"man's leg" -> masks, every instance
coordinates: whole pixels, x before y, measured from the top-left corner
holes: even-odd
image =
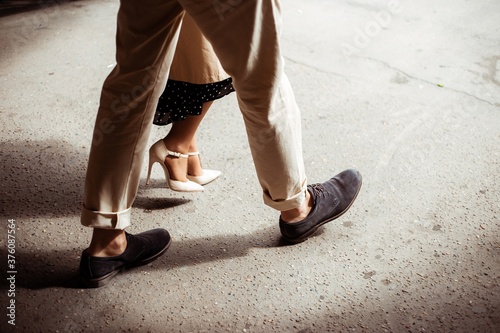
[[[263,190],[265,204],[282,212],[280,220],[281,231],[286,239],[293,242],[303,241],[321,225],[343,214],[350,206],[356,197],[361,185],[361,176],[357,171],[351,170],[342,173],[320,186],[312,185],[308,189],[302,155],[302,144],[300,114],[291,87],[283,70],[284,64],[279,42],[281,26],[281,2],[277,0],[223,0],[207,1],[202,4],[198,1],[188,0],[179,0],[183,7],[193,18],[205,36],[211,43],[227,73],[232,76],[239,103],[244,119],[250,146],[258,177]]]
[[[88,249],[82,254],[81,275],[90,287],[104,284],[122,268],[149,262],[164,252],[170,243],[170,238],[166,230],[159,229],[134,236],[125,234],[123,229],[130,225],[130,210],[138,189],[141,167],[157,101],[164,87],[175,48],[180,24],[184,11],[176,1],[122,0],[118,14],[116,65],[103,85],[99,109],[96,120],[85,185],[83,208],[81,218],[82,224],[94,228],[92,240]],[[145,248],[140,257],[135,253]]]
[[[250,146],[258,177],[263,190],[265,203],[274,208],[281,211],[294,208],[301,205],[305,199],[307,182],[302,157],[302,146],[300,114],[291,89],[283,70],[284,66],[279,43],[281,24],[280,2],[273,0],[225,0],[207,1],[201,6],[198,1],[188,0],[179,0],[182,5],[195,21],[205,36],[210,41],[226,72],[232,77],[238,100],[244,119]]]

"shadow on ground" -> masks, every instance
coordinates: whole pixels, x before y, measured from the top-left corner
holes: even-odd
[[[83,0],[0,0],[0,17],[26,12],[39,10],[52,11],[54,7],[58,6],[65,3],[74,2],[80,2]]]
[[[185,240],[174,240],[171,246],[165,254],[153,263],[141,268],[135,268],[124,272],[116,279],[127,279],[127,275],[139,274],[141,270],[168,270],[176,268],[198,265],[214,261],[226,260],[234,258],[247,256],[250,250],[258,248],[283,247],[290,245],[281,239],[275,226],[257,230],[251,234],[223,235]],[[19,249],[16,254],[18,262],[18,270],[16,283],[18,287],[30,289],[61,288],[84,288],[79,280],[78,269],[80,250],[67,249],[30,251],[26,249]],[[5,279],[1,281],[0,289],[8,290],[8,283]],[[0,258],[7,258],[6,250],[0,249]],[[321,228],[312,238],[318,237],[323,233]]]
[[[21,143],[0,142],[0,173],[2,177],[2,183],[0,189],[0,216],[7,218],[65,217],[80,215],[88,154],[87,149],[76,147],[63,141],[46,140]],[[134,203],[134,207],[149,210],[170,208],[190,202],[190,199],[176,198],[154,198],[138,197]],[[151,188],[164,187],[164,182],[158,180],[152,182]]]
[[[67,142],[52,140],[42,140],[44,141],[6,142],[0,142],[0,172],[2,176],[2,186],[0,190],[0,215],[10,218],[49,216],[67,216],[72,214],[76,215],[80,212],[87,158],[87,153],[86,149],[75,147]]]

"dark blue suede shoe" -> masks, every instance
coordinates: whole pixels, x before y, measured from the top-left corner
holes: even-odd
[[[171,243],[171,238],[166,229],[155,229],[134,235],[126,233],[127,242],[127,246],[125,250],[121,255],[112,257],[97,257],[89,255],[86,250],[83,251],[80,263],[80,274],[82,281],[86,287],[93,288],[104,286],[106,284],[123,269],[130,268],[147,264],[158,258],[167,250]]]
[[[356,198],[360,190],[362,182],[361,174],[356,170],[349,169],[342,172],[324,183],[313,184],[308,186],[308,190],[311,194],[314,205],[308,216],[302,221],[290,223],[286,223],[280,218],[279,223],[281,234],[285,240],[291,243],[299,243],[306,240],[309,237],[321,226],[339,217],[348,210]]]

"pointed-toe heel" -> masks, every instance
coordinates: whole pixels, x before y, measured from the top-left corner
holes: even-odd
[[[183,192],[199,192],[204,191],[204,187],[197,183],[190,180],[184,182],[172,179],[171,179],[168,168],[165,164],[165,158],[168,156],[172,156],[178,158],[188,158],[188,155],[177,152],[174,152],[167,149],[162,139],[153,144],[149,151],[149,158],[148,173],[147,177],[146,184],[150,184],[150,179],[152,167],[156,162],[160,164],[164,171],[166,180],[169,188],[174,191]]]
[[[204,185],[209,183],[213,181],[218,178],[221,174],[221,171],[208,169],[202,169],[203,171],[203,175],[197,176],[193,176],[188,174],[187,177],[190,181],[194,182],[200,185]],[[188,156],[198,156],[199,159],[199,152],[188,152]],[[201,163],[201,158],[200,160],[200,165]]]

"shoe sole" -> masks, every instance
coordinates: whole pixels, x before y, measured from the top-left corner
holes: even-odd
[[[295,244],[296,244],[300,243],[304,241],[316,232],[321,226],[338,218],[344,214],[352,205],[356,199],[360,191],[362,184],[362,177],[360,174],[360,178],[361,177],[359,186],[353,198],[350,203],[343,211],[336,215],[328,219],[321,222],[299,237],[298,238],[290,239],[282,235],[283,238],[290,243]]]
[[[140,266],[145,265],[153,261],[165,253],[171,244],[172,241],[171,238],[164,248],[158,253],[150,257],[138,262],[125,265],[99,278],[91,279],[81,278],[83,285],[88,288],[96,288],[101,287],[105,285],[110,281],[120,272],[126,269],[132,268]]]

